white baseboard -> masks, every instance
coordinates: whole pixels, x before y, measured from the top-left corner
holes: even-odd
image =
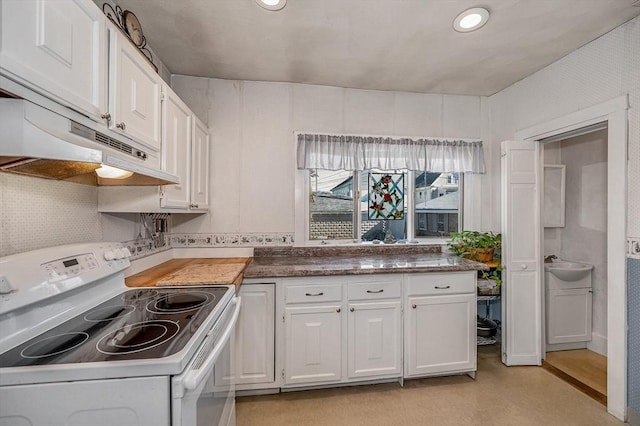
[[[587,343],[587,349],[597,353],[606,357],[607,355],[607,337],[595,332],[592,335],[592,340]]]
[[[546,352],[569,350],[582,349],[587,348],[587,342],[570,342],[572,343],[546,344]]]

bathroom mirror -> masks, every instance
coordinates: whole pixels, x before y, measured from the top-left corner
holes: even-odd
[[[544,164],[544,199],[543,224],[544,228],[565,227],[565,188],[566,166],[558,164]]]

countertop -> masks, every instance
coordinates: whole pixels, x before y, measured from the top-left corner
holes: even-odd
[[[185,267],[192,265],[208,265],[245,264],[245,269],[234,278],[229,278],[229,283],[239,286],[244,278],[291,277],[376,274],[383,273],[409,273],[467,271],[488,270],[487,265],[449,254],[440,253],[440,247],[432,246],[398,246],[396,247],[323,247],[302,248],[288,247],[282,248],[254,249],[254,258],[196,258],[174,259],[148,269],[125,279],[125,284],[130,287],[153,287]]]
[[[283,250],[276,252],[258,252],[244,272],[244,278],[287,277],[341,275],[353,275],[387,273],[465,271],[488,270],[487,265],[448,254],[443,254],[430,249],[426,250],[414,249],[398,249],[389,251],[377,250],[368,250],[364,253],[332,248],[321,249],[317,248],[306,251],[299,249]]]
[[[156,286],[159,281],[168,276],[188,266],[201,264],[206,265],[221,265],[241,263],[245,265],[251,262],[251,258],[185,258],[183,259],[173,259],[126,278],[124,283],[129,287],[151,287]],[[233,284],[237,286],[241,284],[243,277],[242,271],[236,276],[229,279],[229,284]]]

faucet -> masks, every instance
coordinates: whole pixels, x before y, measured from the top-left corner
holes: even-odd
[[[544,258],[544,263],[553,263],[554,258],[555,259],[558,259],[556,255],[549,255]]]

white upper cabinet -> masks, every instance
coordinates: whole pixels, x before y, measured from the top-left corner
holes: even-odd
[[[161,150],[161,94],[162,80],[140,52],[113,24],[109,23],[109,110],[110,116],[109,127],[113,130],[144,144],[157,151]]]
[[[163,142],[162,157],[163,170],[179,177],[180,182],[172,185],[164,185],[163,190],[164,194],[161,200],[161,207],[188,208],[190,203],[191,188],[190,175],[190,147],[192,139],[192,114],[189,109],[171,89],[165,86],[163,90],[164,98],[162,105],[162,138]]]
[[[193,137],[191,147],[191,165],[190,169],[191,175],[191,197],[190,210],[209,210],[209,178],[210,172],[209,167],[210,137],[208,129],[199,119],[194,116]]]
[[[14,0],[0,0],[0,73],[38,92],[97,120],[106,112],[106,21],[105,16],[91,0],[38,0],[34,1]]]

